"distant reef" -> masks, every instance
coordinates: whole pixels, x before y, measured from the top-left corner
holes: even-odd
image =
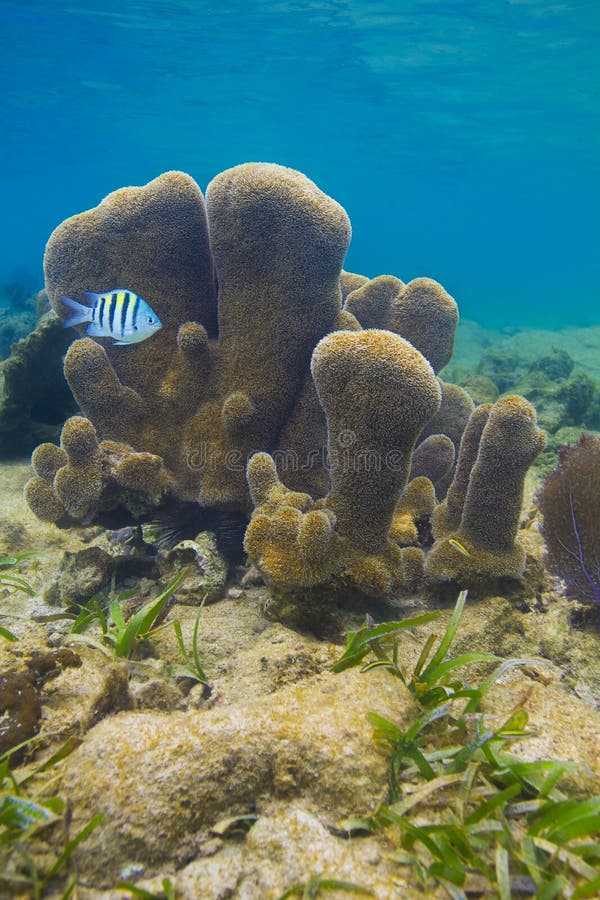
[[[446,372],[472,396],[475,402],[494,402],[506,393],[517,393],[527,398],[536,408],[539,424],[548,433],[548,445],[539,462],[544,469],[554,465],[557,453],[564,445],[575,442],[583,431],[600,432],[600,327],[574,328],[556,332],[516,328],[511,335],[486,330],[472,321],[462,324],[457,343],[457,352]]]
[[[46,310],[39,308],[39,294],[29,295],[24,286],[16,282],[5,282],[0,284],[0,361],[10,356],[12,345],[26,336],[29,332],[35,328],[38,317],[48,309],[47,297],[43,294]]]
[[[62,372],[62,358],[74,336],[73,331],[62,328],[62,322],[49,308],[47,295],[42,290],[27,302],[27,315],[32,317],[33,330],[26,331],[25,336],[13,343],[9,357],[0,363],[0,458],[20,458],[30,452],[40,441],[56,439],[66,417],[76,411],[77,407]],[[3,327],[0,313],[0,329]]]

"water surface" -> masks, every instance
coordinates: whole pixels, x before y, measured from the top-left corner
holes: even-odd
[[[41,284],[41,259],[47,234],[65,217],[96,204],[107,192],[126,184],[141,184],[170,168],[185,169],[204,187],[219,170],[248,160],[273,161],[300,169],[346,207],[355,229],[346,267],[372,276],[388,271],[406,280],[422,274],[437,278],[458,299],[463,315],[497,327],[600,324],[600,227],[600,4],[595,0],[473,0],[321,0],[317,2],[208,2],[204,0],[2,1],[0,40],[2,139],[0,145],[4,215],[0,253],[0,282],[25,274]]]

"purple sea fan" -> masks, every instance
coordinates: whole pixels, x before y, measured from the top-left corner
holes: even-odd
[[[566,583],[568,596],[591,604],[600,604],[600,438],[585,433],[575,445],[565,447],[561,450],[556,468],[548,474],[536,498],[539,508],[543,515],[543,524],[541,530],[546,546],[546,562],[550,570],[561,577]]]

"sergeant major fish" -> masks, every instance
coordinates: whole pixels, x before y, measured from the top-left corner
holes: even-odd
[[[125,289],[116,289],[101,293],[85,292],[92,305],[87,306],[66,296],[59,296],[63,303],[73,311],[73,315],[64,322],[64,327],[73,326],[89,322],[86,332],[92,337],[111,337],[115,339],[113,346],[137,343],[145,340],[162,327],[160,319],[145,300],[133,292]]]

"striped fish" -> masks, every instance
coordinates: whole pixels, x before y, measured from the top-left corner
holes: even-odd
[[[101,293],[85,292],[91,303],[90,307],[61,294],[60,300],[74,312],[64,323],[64,327],[89,323],[86,332],[90,337],[111,337],[116,341],[112,346],[142,342],[162,327],[161,321],[146,301],[138,295],[126,289],[117,289]]]

